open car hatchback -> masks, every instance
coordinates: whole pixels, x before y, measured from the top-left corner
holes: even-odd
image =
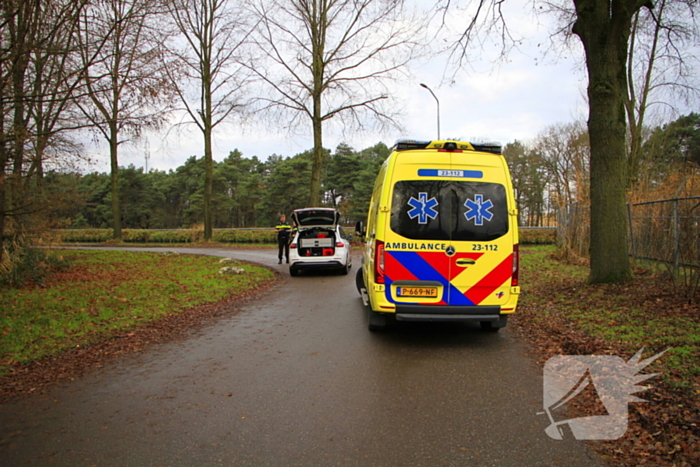
[[[294,233],[290,247],[290,275],[297,276],[300,271],[310,269],[332,269],[339,270],[343,274],[347,274],[351,266],[350,247],[350,241],[343,229],[339,224],[340,214],[335,208],[305,208],[296,210],[292,214],[292,219],[299,229]]]

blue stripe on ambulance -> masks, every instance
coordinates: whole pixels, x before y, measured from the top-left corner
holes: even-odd
[[[391,256],[414,276],[417,280],[426,281],[433,281],[441,283],[444,287],[442,300],[451,305],[474,305],[474,303],[455,287],[441,274],[436,270],[416,252],[408,251],[385,251]],[[386,287],[385,294],[388,301],[392,303],[396,303],[391,296],[391,285],[395,279],[391,277],[391,271],[387,271],[386,280]]]

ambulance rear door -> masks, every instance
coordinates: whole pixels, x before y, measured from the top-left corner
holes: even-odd
[[[513,269],[513,237],[509,231],[509,214],[507,193],[504,185],[495,181],[472,181],[457,181],[453,185],[453,203],[457,211],[453,217],[455,223],[451,236],[451,245],[456,253],[451,264],[450,281],[455,291],[451,296],[451,305],[463,305],[500,306],[506,303],[510,296],[510,288]]]
[[[417,281],[418,291],[431,284],[439,284],[440,300],[420,300],[418,295],[414,303],[466,306],[481,305],[499,305],[507,302],[512,268],[512,242],[508,232],[508,212],[506,190],[503,184],[484,181],[484,171],[459,169],[449,170],[425,167],[418,170],[418,179],[397,181],[393,188],[391,222],[390,230],[402,241],[389,244],[387,271],[393,282],[406,279],[395,284],[387,298],[406,303],[399,286],[412,286],[411,280]]]

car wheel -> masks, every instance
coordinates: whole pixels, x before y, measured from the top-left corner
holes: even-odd
[[[368,306],[368,327],[369,331],[374,332],[380,332],[386,330],[387,326],[387,318],[384,314],[378,313],[372,310],[370,306]]]
[[[341,268],[340,273],[341,271],[341,275],[347,275],[349,271],[349,266],[346,264]]]
[[[294,268],[295,267],[290,267],[289,271],[291,276],[295,277],[299,275],[299,273],[298,269]]]
[[[362,294],[361,290],[365,288],[363,277],[363,271],[360,267],[357,271],[355,280],[358,293]]]

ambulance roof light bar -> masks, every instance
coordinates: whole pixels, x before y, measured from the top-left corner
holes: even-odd
[[[406,139],[398,139],[395,143],[392,149],[396,151],[408,150],[421,149],[426,149],[430,144],[431,146],[432,141],[421,141]]]
[[[397,151],[431,149],[441,149],[449,151],[467,150],[472,151],[486,152],[499,155],[502,155],[502,147],[500,143],[496,142],[487,142],[478,144],[465,142],[453,141],[422,141],[407,139],[398,139],[391,150]]]
[[[477,144],[472,143],[474,150],[478,151],[491,153],[499,155],[502,155],[502,145],[498,142],[485,142]]]

